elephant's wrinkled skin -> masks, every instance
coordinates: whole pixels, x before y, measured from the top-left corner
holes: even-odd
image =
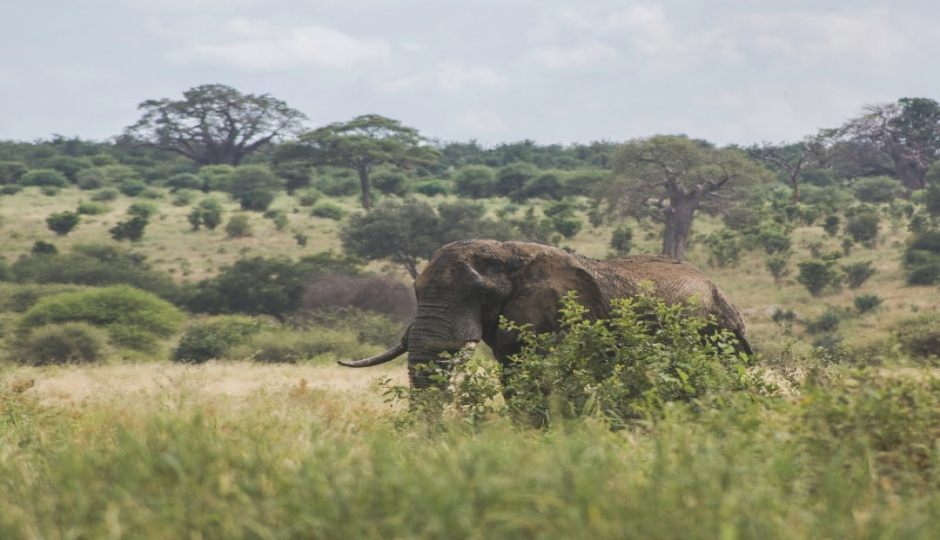
[[[413,388],[425,388],[432,385],[427,374],[416,367],[439,362],[441,352],[455,353],[482,340],[491,348],[498,361],[504,363],[521,348],[516,334],[499,329],[498,322],[501,315],[518,324],[531,324],[537,333],[557,331],[559,301],[568,291],[575,290],[579,302],[589,309],[589,316],[600,319],[608,317],[611,299],[633,297],[645,291],[642,284],[650,281],[653,285],[652,294],[671,304],[685,302],[697,295],[703,315],[714,315],[719,327],[728,329],[737,336],[741,350],[750,354],[743,317],[723,292],[693,265],[666,256],[639,255],[601,261],[571,254],[557,248],[533,243],[486,240],[463,240],[446,245],[438,250],[415,281],[417,308],[415,319],[398,345],[375,357],[341,364],[351,367],[364,367],[386,362],[405,352],[409,352],[409,377]]]

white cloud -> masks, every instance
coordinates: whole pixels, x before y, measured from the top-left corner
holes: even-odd
[[[925,47],[925,40],[935,49],[940,43],[935,30],[936,20],[911,17],[897,11],[877,9],[850,13],[814,13],[798,12],[769,15],[765,14],[742,15],[737,25],[741,32],[748,37],[756,50],[778,55],[805,66],[830,65],[867,72],[910,65],[914,58],[926,58],[933,53]]]
[[[457,120],[459,126],[479,135],[496,135],[507,131],[508,126],[501,116],[490,110],[482,109],[478,110],[467,111],[460,116]]]
[[[346,68],[368,63],[382,62],[391,58],[391,47],[383,40],[362,40],[323,26],[311,25],[294,27],[244,19],[236,19],[226,24],[225,31],[234,38],[231,42],[220,44],[199,44],[180,49],[170,55],[173,60],[181,62],[206,61],[256,70],[272,70],[311,65],[330,68]]]
[[[544,67],[559,70],[580,70],[606,66],[615,63],[619,60],[619,55],[616,49],[608,45],[597,42],[593,42],[582,46],[572,47],[552,47],[539,49],[528,55],[528,60]]]
[[[430,85],[449,92],[458,92],[471,87],[498,88],[503,86],[504,80],[494,69],[488,66],[463,64],[456,61],[449,61],[438,64],[433,70],[396,80],[389,84],[386,89],[393,92],[403,92]]]

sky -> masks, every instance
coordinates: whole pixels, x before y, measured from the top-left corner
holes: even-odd
[[[5,0],[0,19],[0,140],[31,141],[61,136],[103,141],[119,135],[143,115],[137,105],[148,99],[182,99],[183,91],[205,84],[226,84],[245,94],[267,94],[304,113],[309,129],[371,113],[393,118],[442,143],[475,141],[486,146],[529,139],[545,145],[629,140],[663,134],[683,134],[723,145],[792,142],[860,115],[863,106],[912,96],[940,100],[940,3],[935,0],[513,0]]]

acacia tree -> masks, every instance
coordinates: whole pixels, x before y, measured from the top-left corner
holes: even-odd
[[[772,177],[768,170],[760,164],[749,160],[743,152],[733,149],[718,149],[705,142],[691,140],[683,136],[657,136],[646,139],[633,140],[621,146],[612,157],[613,180],[606,189],[604,195],[614,208],[619,208],[623,213],[640,218],[650,218],[664,224],[662,253],[683,260],[696,211],[720,212],[727,209],[734,201],[735,192],[757,183],[772,182]]]
[[[186,156],[200,165],[239,165],[245,157],[267,144],[298,131],[305,116],[282,101],[267,95],[242,94],[227,85],[211,84],[196,87],[183,92],[184,99],[179,101],[165,99],[144,101],[137,107],[145,112],[138,122],[125,130],[125,136],[133,141]]]
[[[374,167],[383,164],[393,164],[405,170],[415,165],[435,163],[439,154],[416,129],[404,126],[398,121],[377,115],[371,114],[357,117],[348,122],[332,124],[301,134],[297,142],[283,145],[279,150],[278,161],[299,160],[315,165],[327,165],[355,169],[360,181],[362,207],[367,210],[372,208],[370,175]]]
[[[840,150],[842,159],[858,162],[868,175],[889,175],[897,178],[906,189],[915,190],[927,187],[926,174],[930,167],[940,159],[940,103],[928,98],[901,98],[898,102],[866,105],[859,117],[850,120],[839,128],[826,133],[841,144],[835,147]]]
[[[792,201],[795,205],[800,200],[800,176],[807,170],[823,166],[826,159],[826,149],[820,136],[809,136],[795,143],[775,145],[767,143],[749,149],[748,153],[753,157],[780,169],[786,176],[792,191]]]

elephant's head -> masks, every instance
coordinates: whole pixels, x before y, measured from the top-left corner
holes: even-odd
[[[409,355],[409,376],[413,388],[425,388],[432,385],[428,372],[420,366],[447,365],[441,358],[441,353],[455,354],[482,341],[489,345],[499,360],[504,360],[519,349],[518,337],[499,328],[500,315],[519,324],[531,324],[538,333],[556,330],[559,301],[568,291],[576,290],[580,302],[588,308],[593,316],[602,317],[606,311],[606,304],[592,274],[583,267],[581,259],[556,248],[523,242],[501,242],[489,240],[463,240],[446,245],[435,253],[428,265],[415,281],[417,308],[415,319],[404,335],[401,343],[381,354],[371,358],[341,364],[351,367],[365,367],[389,361],[407,351]]]

